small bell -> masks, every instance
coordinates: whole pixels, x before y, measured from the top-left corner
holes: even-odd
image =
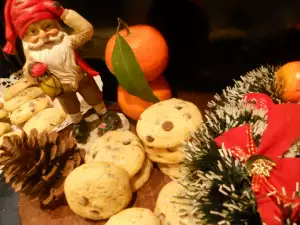
[[[45,94],[52,98],[53,98],[57,97],[63,93],[63,90],[62,85],[58,78],[54,75],[49,72],[48,66],[42,63],[33,63],[29,66],[28,70],[29,74],[34,77],[39,81],[41,89],[42,89]]]
[[[57,77],[52,74],[49,73],[46,75],[45,76],[40,84],[41,89],[42,89],[45,94],[52,98],[54,98],[62,94],[63,93],[63,89],[61,83]]]

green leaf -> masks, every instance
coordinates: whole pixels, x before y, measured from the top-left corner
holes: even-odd
[[[60,8],[61,4],[59,2],[55,1],[53,3],[56,8]]]
[[[132,95],[136,96],[148,102],[156,103],[160,100],[154,95],[151,88],[148,83],[140,66],[136,59],[133,51],[129,45],[123,37],[117,32],[116,35],[116,40],[112,56],[112,64],[114,73],[121,87],[125,90]]]

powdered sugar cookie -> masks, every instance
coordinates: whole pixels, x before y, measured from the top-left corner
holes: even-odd
[[[22,77],[21,79],[16,82],[11,86],[5,89],[3,97],[4,100],[7,101],[11,99],[27,88],[31,86],[32,86],[32,84],[26,77]]]
[[[183,161],[185,157],[184,152],[182,149],[182,147],[168,148],[154,148],[145,146],[145,151],[149,159],[154,162],[169,164],[174,164],[178,163],[183,162]]]
[[[18,125],[25,122],[38,113],[44,109],[50,106],[50,102],[48,98],[44,97],[38,97],[38,98],[31,100],[22,105],[21,107],[14,111],[12,113],[10,116],[11,123],[15,125]]]
[[[152,147],[159,148],[165,148],[174,147],[190,139],[192,132],[199,128],[202,122],[202,116],[198,108],[192,103],[178,99],[173,98],[173,99],[168,100],[157,103],[151,106],[143,112],[138,121],[137,126],[137,131],[138,135],[145,145]]]
[[[0,122],[0,136],[1,136],[6,133],[8,133],[11,129],[11,125],[8,123]]]
[[[137,136],[131,132],[126,130],[118,130],[114,131],[110,131],[106,133],[95,142],[88,153],[88,157],[92,157],[94,161],[98,161],[109,162],[113,163],[123,168],[128,172],[130,177],[133,177],[142,167],[143,163],[145,159],[145,153],[143,149],[143,145]]]
[[[91,162],[76,168],[66,179],[64,187],[67,201],[72,211],[82,217],[94,220],[99,220],[106,219],[119,212],[127,206],[131,199],[132,195],[128,173],[122,168],[111,163],[99,162]]]
[[[8,117],[8,112],[2,109],[0,109],[0,120],[2,120]]]
[[[153,167],[153,163],[146,157],[144,161],[143,165],[141,169],[137,174],[132,177],[130,181],[131,185],[132,191],[135,192],[141,188],[150,178]]]
[[[22,105],[27,102],[39,96],[44,94],[41,88],[35,87],[31,87],[21,92],[16,96],[12,98],[4,103],[4,110],[8,111],[6,112],[11,112],[17,109]]]
[[[39,134],[40,133],[44,131],[48,132],[61,123],[67,118],[67,114],[65,112],[58,108],[47,108],[41,111],[26,122],[23,128],[23,130],[27,133],[25,134],[30,134],[30,131],[34,128],[38,129],[37,130]]]
[[[107,221],[106,225],[160,225],[160,223],[158,219],[154,214],[153,212],[148,209],[144,208],[130,208],[124,210],[113,216]]]

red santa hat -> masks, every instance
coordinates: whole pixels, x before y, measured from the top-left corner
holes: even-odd
[[[5,34],[7,42],[3,50],[5,52],[12,55],[15,51],[16,45],[16,39],[18,35],[22,40],[28,27],[33,23],[46,19],[54,19],[58,16],[47,7],[47,3],[51,3],[53,6],[54,2],[51,0],[7,0],[6,3],[4,12],[5,20],[5,25],[6,27]]]

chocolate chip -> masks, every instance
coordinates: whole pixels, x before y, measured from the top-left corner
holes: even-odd
[[[92,155],[92,157],[94,160],[97,155],[97,152],[94,152]]]
[[[179,106],[174,107],[178,110],[180,110],[184,107]]]
[[[31,108],[31,110],[30,110],[32,113],[35,112],[35,108]]]
[[[96,210],[91,210],[90,212],[94,214],[100,214],[100,212]]]
[[[170,121],[165,121],[162,125],[162,129],[165,131],[171,131],[174,127],[173,123]]]
[[[165,149],[169,152],[174,152],[177,151],[170,148],[167,148]]]
[[[123,145],[130,145],[131,144],[131,140],[127,140],[123,142]]]
[[[165,222],[165,218],[166,218],[165,214],[161,213],[158,215],[158,218],[161,224],[164,224]]]
[[[187,120],[191,119],[191,115],[189,113],[185,113],[187,114],[184,114],[185,119]]]
[[[153,142],[155,139],[151,136],[147,136],[146,139],[148,142]]]
[[[85,197],[83,195],[80,199],[79,204],[83,206],[87,206],[89,204],[89,200]]]

